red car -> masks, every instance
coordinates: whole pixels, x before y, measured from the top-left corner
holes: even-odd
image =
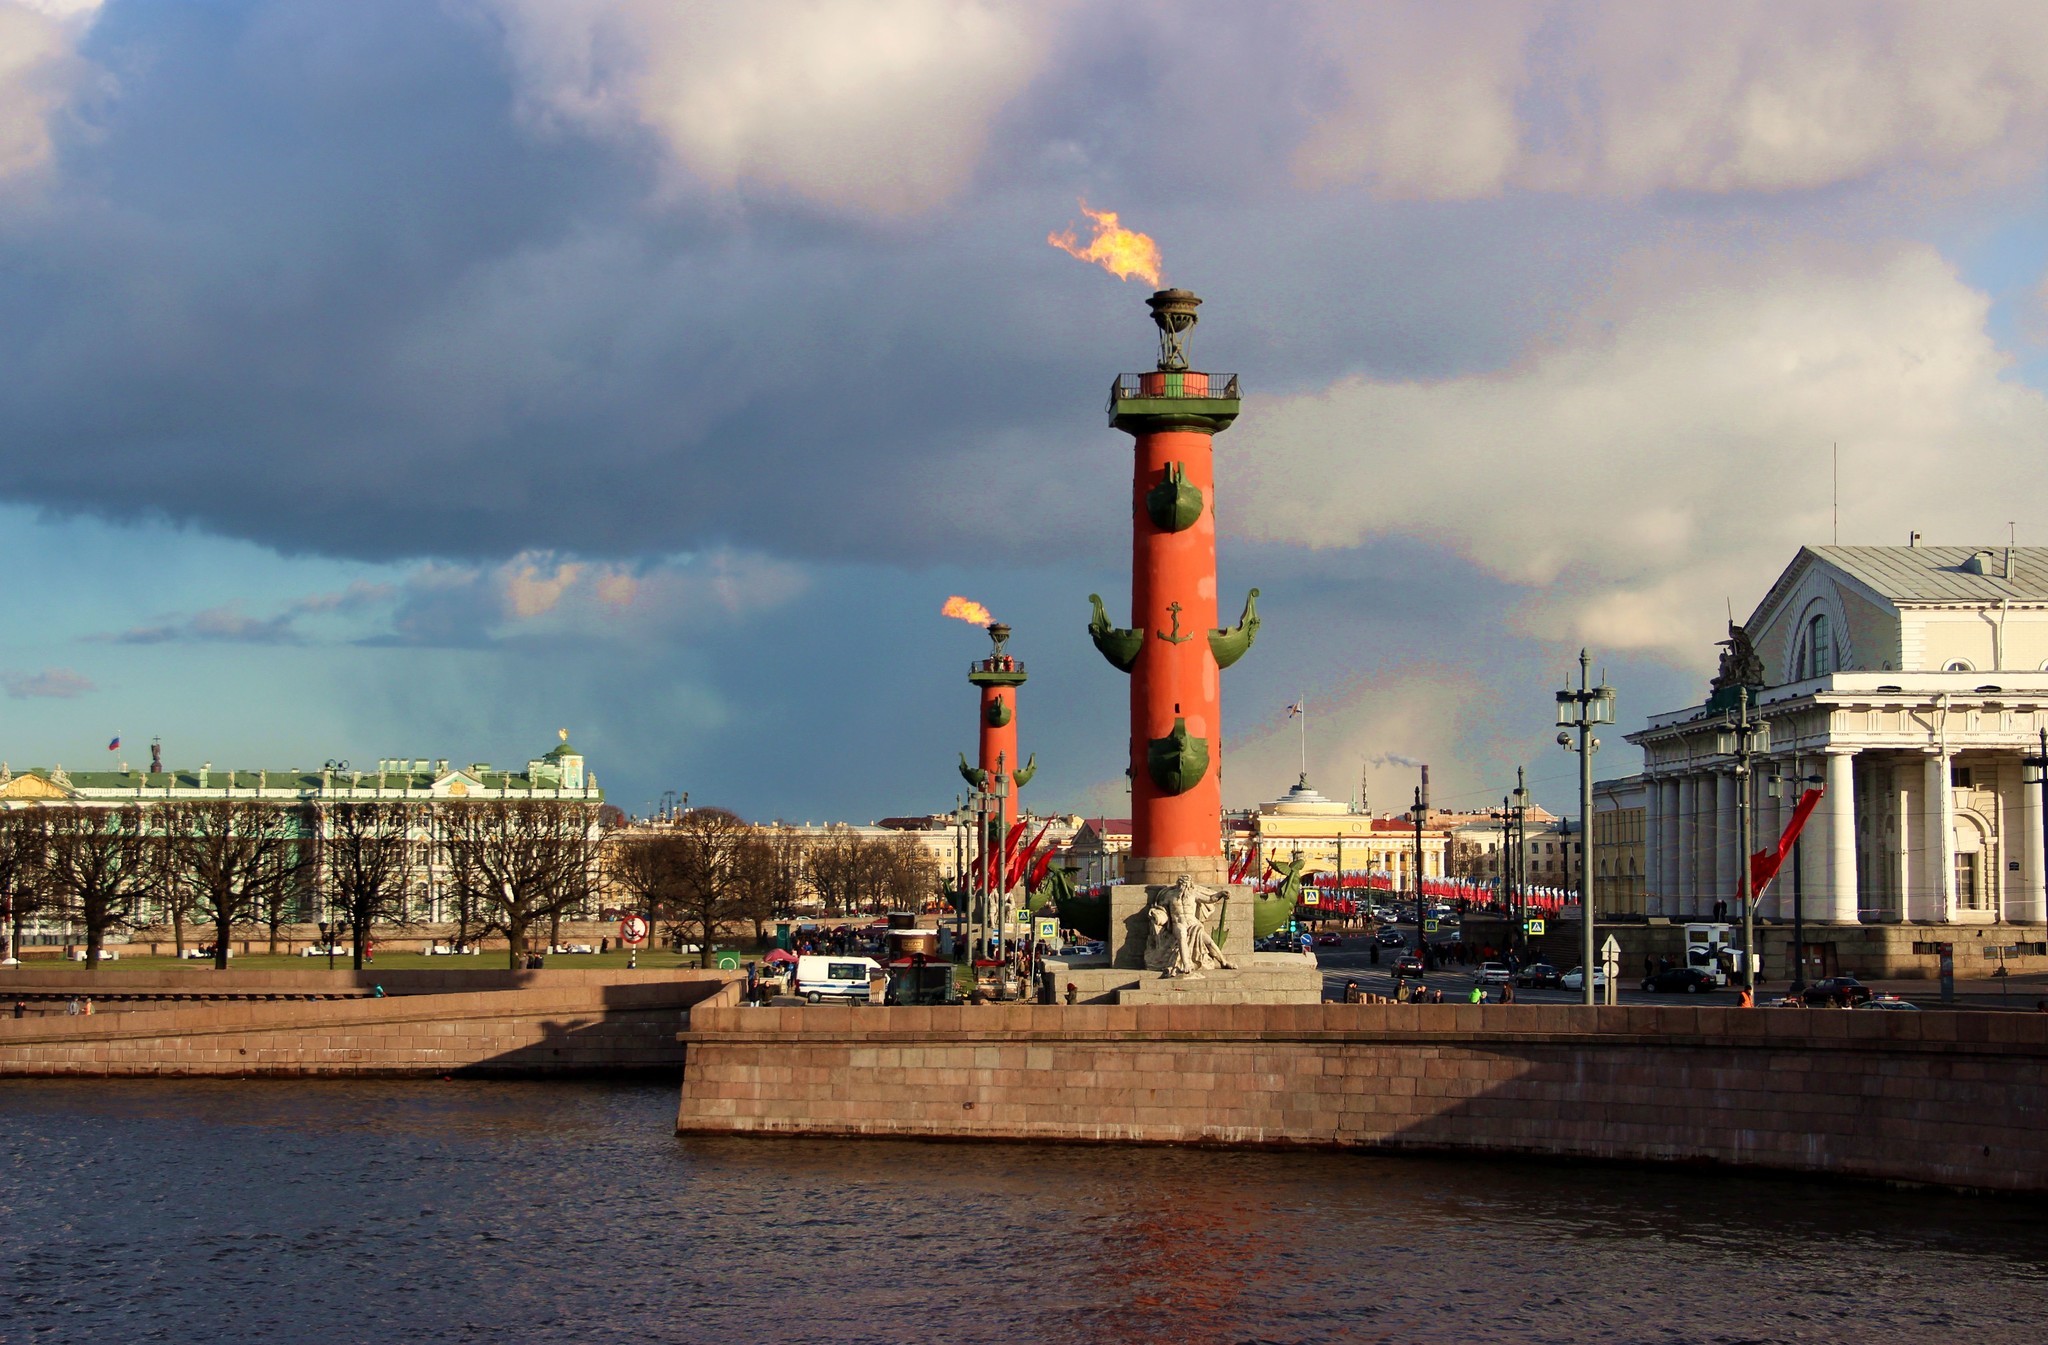
[[[1332,933],[1322,933],[1316,935],[1313,940],[1314,947],[1342,947],[1342,937]]]

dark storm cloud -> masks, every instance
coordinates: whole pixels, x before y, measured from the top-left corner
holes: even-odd
[[[1046,544],[1093,545],[1073,506],[1116,474],[1096,407],[1111,374],[1147,359],[1142,291],[1051,251],[1042,242],[1084,192],[1162,238],[1171,278],[1204,289],[1213,319],[1197,342],[1260,389],[1316,383],[1342,371],[1437,374],[1504,356],[1605,248],[1600,226],[1534,256],[1489,244],[1529,229],[1528,210],[1397,217],[1355,192],[1302,196],[1287,185],[1281,150],[1301,113],[1275,86],[1284,60],[1248,64],[1227,97],[1217,71],[1148,62],[1134,24],[1113,24],[999,117],[974,189],[917,219],[858,223],[780,197],[659,185],[649,145],[540,129],[512,115],[518,96],[487,24],[416,3],[339,6],[113,7],[87,49],[120,77],[96,135],[69,143],[47,207],[18,213],[0,240],[0,348],[13,374],[0,391],[0,488],[15,499],[118,517],[165,515],[282,549],[364,557],[498,557],[532,545],[628,556],[726,539],[813,558],[923,560],[969,546],[1021,557]],[[1542,207],[1570,227],[1574,207]]]

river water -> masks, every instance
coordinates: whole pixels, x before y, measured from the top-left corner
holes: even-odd
[[[2048,1221],[2037,1202],[1713,1173],[1351,1155],[675,1138],[673,1086],[488,1082],[6,1082],[0,1087],[0,1341],[395,1341],[1468,1342],[2040,1342],[2048,1339]]]

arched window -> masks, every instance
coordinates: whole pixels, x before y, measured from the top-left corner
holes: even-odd
[[[1802,676],[1815,677],[1825,676],[1833,671],[1833,648],[1829,619],[1825,613],[1818,613],[1809,620],[1805,644],[1808,666],[1802,670]]]
[[[1947,672],[1975,672],[1973,665],[1966,659],[1954,659],[1945,664],[1943,670]]]

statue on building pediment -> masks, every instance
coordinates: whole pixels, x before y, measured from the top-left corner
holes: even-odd
[[[53,768],[49,778],[51,783],[67,790],[71,787],[71,779],[60,764]]]
[[[1185,873],[1171,886],[1151,889],[1145,913],[1150,926],[1145,953],[1145,967],[1172,977],[1198,977],[1207,969],[1233,969],[1208,926],[1212,917],[1220,922],[1229,900],[1227,892],[1200,886]]]
[[[1722,650],[1717,674],[1710,682],[1711,689],[1716,692],[1731,688],[1765,686],[1765,673],[1763,661],[1756,651],[1749,633],[1741,625],[1731,621],[1728,625],[1728,638],[1717,643]]]

